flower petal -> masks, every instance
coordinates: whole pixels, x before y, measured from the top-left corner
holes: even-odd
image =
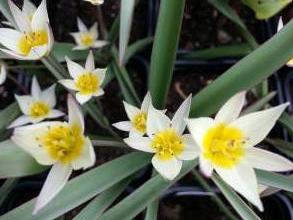
[[[246,92],[244,91],[236,94],[231,98],[224,104],[216,115],[214,120],[220,123],[222,122],[225,123],[230,123],[238,118],[243,107],[245,102],[245,98]]]
[[[66,79],[62,80],[59,80],[58,82],[68,89],[76,91],[78,91],[78,89],[75,84],[74,80]]]
[[[109,42],[108,41],[98,40],[94,42],[93,47],[94,48],[100,48],[105,46],[109,44]]]
[[[211,118],[206,117],[202,117],[200,118],[192,119],[188,119],[186,120],[187,124],[187,126],[192,136],[196,142],[200,147],[201,148],[203,148],[203,139],[208,129],[215,125],[215,121]]]
[[[64,113],[58,110],[57,110],[54,109],[50,111],[47,117],[48,118],[52,119],[50,118],[56,118],[66,115]]]
[[[102,84],[105,78],[105,75],[107,71],[107,68],[102,68],[104,69],[99,68],[97,70],[96,68],[93,72],[98,78],[100,82],[100,86]]]
[[[184,144],[184,149],[182,153],[176,157],[182,160],[193,160],[199,156],[200,154],[200,149],[195,142],[190,134],[187,134],[182,136]]]
[[[92,26],[89,31],[91,34],[93,38],[93,39],[97,39],[98,37],[98,24],[96,21]]]
[[[65,166],[61,164],[57,163],[55,164],[54,164],[49,173],[40,193],[37,199],[34,209],[33,214],[35,214],[41,209],[45,206],[60,192],[67,182],[72,172],[72,167],[70,166]]]
[[[23,3],[22,12],[26,14],[28,18],[29,17],[32,16],[35,12],[37,9],[35,5],[31,2],[29,1],[31,0],[24,0]]]
[[[4,64],[3,64],[1,65],[0,66],[1,66],[0,75],[0,85],[2,85],[6,80],[7,76],[7,72],[6,68]]]
[[[149,107],[152,101],[151,97],[150,92],[147,92],[147,93],[144,98],[141,106],[141,111],[147,113]]]
[[[40,100],[44,101],[45,102],[52,108],[56,105],[56,99],[55,90],[56,84],[53,84],[53,85],[41,92],[40,96]]]
[[[254,205],[261,211],[263,211],[263,206],[258,193],[258,188],[256,176],[254,170],[250,167],[240,163],[235,168],[229,169],[223,169],[216,167],[215,168],[216,171],[225,182],[229,185],[235,190],[242,195],[250,202]]]
[[[40,86],[38,82],[36,77],[34,76],[32,81],[31,90],[32,97],[36,100],[39,100],[40,99],[41,91]]]
[[[49,19],[48,15],[47,8],[46,0],[42,0],[41,4],[38,7],[32,18],[31,25],[33,30],[42,30],[46,29],[46,25],[49,23]]]
[[[88,29],[81,19],[78,17],[77,19],[77,23],[79,31],[80,32],[88,32]]]
[[[212,163],[211,163],[202,156],[200,156],[199,162],[200,170],[206,177],[210,177],[212,175],[213,169]]]
[[[172,180],[176,178],[176,177],[180,172],[182,165],[182,161],[179,160],[174,157],[172,159],[168,160],[160,160],[158,156],[156,155],[154,155],[152,159],[152,164],[154,167],[158,172],[158,173],[166,179],[168,180]]]
[[[92,95],[84,95],[79,92],[77,93],[76,94],[76,98],[77,100],[81,105],[84,104],[89,101],[92,97]]]
[[[15,95],[15,98],[18,103],[21,110],[24,114],[29,115],[30,113],[30,107],[31,105],[34,101],[32,97],[27,95],[21,96]]]
[[[138,150],[146,152],[153,153],[156,151],[150,146],[151,142],[151,139],[148,137],[134,137],[136,138],[128,137],[130,138],[125,138],[124,141],[127,144],[132,148]]]
[[[93,96],[98,97],[104,95],[104,93],[105,93],[103,89],[100,88],[100,90],[99,88],[97,92],[93,94]]]
[[[231,123],[231,126],[234,126],[240,129],[244,134],[247,139],[245,143],[245,147],[250,147],[254,146],[260,142],[266,137],[273,127],[278,119],[285,109],[289,104],[290,103],[286,103],[269,109],[252,113],[246,115],[239,118],[235,121]]]
[[[293,170],[293,163],[289,160],[277,154],[269,152],[269,151],[253,147],[252,148],[248,148],[246,151],[245,158],[245,162],[250,166],[259,169],[270,171],[282,172],[287,171]]]
[[[96,158],[95,154],[94,149],[91,142],[89,138],[86,138],[85,145],[84,143],[83,150],[81,156],[77,159],[73,161],[72,162],[72,166],[74,170],[75,170],[82,169],[80,168],[86,169],[93,166],[95,164]]]
[[[21,32],[30,32],[31,30],[31,28],[30,23],[26,15],[10,0],[8,2],[10,9],[11,12],[18,27]]]
[[[112,124],[114,127],[118,129],[123,131],[127,131],[129,132],[132,128],[133,126],[131,122],[129,121],[123,121],[119,122]]]
[[[13,52],[18,52],[20,51],[18,45],[20,40],[24,35],[24,34],[20,32],[13,29],[7,28],[0,28],[0,43],[4,46],[10,50],[15,51]]]
[[[78,46],[73,47],[72,50],[86,50],[90,48],[89,46],[78,45]]]
[[[46,25],[46,30],[48,37],[47,53],[48,55],[49,53],[52,49],[54,45],[54,37],[53,32],[50,25],[49,24],[48,22]]]
[[[72,96],[70,95],[69,94],[67,100],[68,110],[69,124],[74,125],[76,125],[80,127],[83,133],[84,131],[84,118],[81,110],[79,106]]]
[[[70,74],[73,79],[75,79],[81,74],[85,72],[85,69],[83,67],[69,59],[68,57],[65,57],[68,69]]]
[[[178,134],[182,134],[184,131],[186,127],[186,123],[184,119],[188,118],[190,109],[191,101],[191,97],[192,99],[191,93],[181,105],[178,109],[173,117],[172,122],[172,127],[176,130]]]
[[[30,52],[27,56],[23,56],[19,58],[21,59],[26,60],[38,60],[45,56],[47,54],[48,50],[48,45],[42,45],[44,46],[40,46],[32,48]]]
[[[95,65],[93,53],[91,50],[88,55],[86,60],[85,69],[90,72],[93,72],[95,69]]]
[[[128,102],[123,101],[123,104],[127,115],[130,120],[134,120],[133,119],[138,113],[140,113],[140,109],[139,109],[136,107],[127,103]]]
[[[30,117],[26,115],[23,115],[21,116],[16,119],[9,125],[8,129],[21,126],[27,124],[31,122]]]

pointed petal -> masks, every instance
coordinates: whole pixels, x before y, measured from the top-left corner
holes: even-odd
[[[172,127],[176,130],[178,134],[182,134],[184,131],[186,127],[186,123],[184,119],[188,118],[190,109],[191,101],[191,97],[192,99],[191,93],[181,105],[178,109],[173,117],[172,122]]]
[[[145,134],[138,131],[134,128],[132,128],[129,133],[129,137],[132,138],[141,137]]]
[[[39,100],[41,95],[41,91],[40,86],[38,82],[36,77],[34,76],[32,81],[31,90],[32,97],[36,100]]]
[[[3,64],[1,65],[0,66],[1,66],[0,75],[0,85],[2,85],[6,80],[7,76],[7,72],[6,68],[4,64]]]
[[[92,50],[91,50],[88,55],[87,59],[86,60],[85,68],[87,71],[92,72],[95,70],[95,63],[93,54]]]
[[[283,27],[283,23],[281,15],[278,22],[277,31],[278,33]]]
[[[81,110],[79,106],[72,96],[73,95],[68,95],[67,101],[68,109],[69,124],[74,125],[76,125],[80,127],[82,131],[83,134],[84,130],[84,118]]]
[[[254,170],[250,167],[240,163],[237,167],[231,169],[227,169],[215,168],[217,173],[219,174],[222,179],[236,191],[242,195],[250,202],[254,205],[261,211],[263,211],[263,206],[258,193],[258,188],[256,176]]]
[[[168,180],[172,180],[176,178],[176,177],[180,172],[182,165],[182,161],[178,160],[174,157],[172,159],[168,160],[160,160],[158,156],[154,155],[152,159],[152,163],[154,167],[159,173],[162,176]]]
[[[8,129],[21,126],[27,124],[31,122],[30,117],[25,115],[23,115],[19,117],[15,120],[9,125]]]
[[[98,37],[98,24],[99,23],[95,22],[92,27],[91,27],[89,31],[93,37],[93,39],[97,39]]]
[[[48,15],[47,8],[46,0],[42,0],[41,4],[38,7],[32,18],[31,25],[33,30],[42,30],[46,29],[46,25],[49,23],[49,19]]]
[[[152,101],[151,97],[150,92],[147,92],[147,93],[144,98],[141,106],[141,111],[147,113],[149,107]]]
[[[240,129],[244,134],[244,135],[247,139],[245,143],[245,147],[250,147],[254,146],[260,142],[266,137],[273,127],[278,119],[285,109],[289,104],[290,103],[286,103],[269,109],[252,113],[246,115],[239,118],[235,121],[231,123],[231,126],[234,126]]]
[[[74,80],[66,79],[62,80],[59,80],[58,82],[68,89],[75,91],[78,91],[78,89],[75,84]]]
[[[15,52],[19,52],[19,48],[18,45],[20,40],[24,35],[24,34],[18,31],[8,28],[0,28],[0,43],[4,46],[10,50],[14,51]]]
[[[32,48],[29,54],[30,55],[24,56],[22,56],[24,60],[38,60],[45,56],[48,52],[48,45],[42,45],[44,46],[40,46]]]
[[[78,64],[74,62],[67,57],[65,57],[67,64],[68,69],[70,74],[73,79],[75,79],[81,74],[85,72],[86,72],[84,68]]]
[[[130,120],[134,120],[133,119],[138,113],[140,113],[140,109],[139,109],[136,107],[131,105],[124,101],[123,100],[124,107],[127,115]]]
[[[94,70],[93,73],[96,74],[96,75],[98,78],[100,82],[100,84],[102,84],[105,78],[105,75],[107,71],[107,68],[104,68],[100,69],[102,68],[98,68]]]
[[[92,97],[92,95],[84,95],[79,92],[77,93],[76,94],[76,98],[77,100],[81,105],[84,104],[89,101]]]
[[[31,30],[30,22],[29,21],[26,15],[10,0],[8,2],[10,9],[11,12],[18,27],[21,32],[30,32]]]
[[[90,48],[89,46],[78,45],[78,46],[73,47],[72,50],[86,50]]]
[[[41,209],[45,206],[60,192],[67,182],[72,172],[72,167],[68,166],[65,166],[58,163],[57,163],[55,164],[54,164],[49,173],[40,193],[37,199],[33,213],[34,214],[35,214]]]
[[[50,23],[46,23],[46,30],[48,37],[47,53],[48,55],[49,53],[52,49],[54,45],[54,37],[53,32],[50,25],[48,24]]]
[[[269,171],[273,171],[280,172],[289,171],[293,170],[293,163],[289,160],[284,157],[281,156],[274,153],[268,152],[270,151],[259,149],[260,148],[251,147],[253,148],[248,148],[246,151],[245,158],[245,162],[250,166],[255,168]]]
[[[207,160],[202,157],[204,156],[200,156],[199,162],[200,170],[206,177],[210,177],[211,176],[213,171],[213,167],[211,163]]]
[[[129,137],[130,138],[125,138],[124,141],[127,144],[132,148],[136,149],[137,150],[152,153],[156,152],[155,151],[150,145],[151,143],[151,139],[148,137],[137,137],[133,138]]]
[[[215,117],[215,121],[221,123],[221,122],[226,123],[230,123],[238,118],[243,107],[245,102],[245,98],[246,92],[244,91],[236,94],[231,98],[224,104],[216,115]]]
[[[108,41],[98,40],[94,42],[93,47],[96,48],[100,48],[105,46],[109,44],[109,42]]]
[[[150,106],[148,111],[147,122],[147,133],[150,137],[154,134],[171,127],[171,121],[163,112],[156,109],[151,105]]]
[[[93,96],[98,97],[104,95],[104,93],[105,93],[103,89],[99,88],[101,89],[97,89],[99,90],[95,93],[94,94]]]
[[[56,104],[56,99],[55,90],[56,84],[53,84],[53,85],[41,92],[40,97],[41,100],[45,102],[53,109]]]
[[[34,101],[32,97],[27,95],[21,96],[15,95],[15,99],[16,99],[22,112],[27,115],[29,115],[30,111],[30,107],[31,105]]]
[[[123,131],[127,131],[129,132],[132,128],[133,127],[131,122],[129,121],[123,121],[119,122],[112,124],[114,127],[118,129]]]
[[[35,5],[31,2],[29,1],[31,0],[24,0],[22,10],[27,16],[28,17],[32,16],[35,12],[37,9]]]
[[[187,122],[187,126],[192,136],[198,145],[202,148],[203,148],[203,142],[204,136],[208,130],[210,128],[214,126],[215,126],[215,121],[211,118],[206,117],[202,117],[202,118],[191,119],[187,119],[186,122]]]
[[[181,160],[193,160],[198,157],[199,157],[200,153],[200,149],[195,142],[190,134],[187,134],[182,136],[184,145],[184,148],[181,154],[177,156],[175,156]]]
[[[88,29],[81,19],[78,17],[77,19],[77,23],[79,31],[80,32],[88,32]]]
[[[86,169],[93,166],[95,164],[96,158],[95,154],[94,149],[91,142],[89,138],[86,138],[85,145],[83,146],[83,150],[81,156],[77,159],[73,161],[72,162],[72,166],[74,170],[75,170],[82,169],[80,168]]]
[[[58,110],[57,110],[54,109],[50,111],[47,117],[48,118],[52,119],[50,118],[56,118],[66,115],[64,113]]]

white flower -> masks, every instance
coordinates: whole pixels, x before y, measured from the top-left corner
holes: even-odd
[[[281,31],[282,27],[283,29],[283,24],[282,17],[280,17],[279,20],[277,30],[277,32]],[[293,58],[291,58],[286,64],[287,66],[292,67],[293,67]]]
[[[89,2],[94,5],[100,5],[104,3],[104,0],[85,0],[83,1]]]
[[[19,105],[21,110],[24,115],[21,116],[14,121],[13,120],[12,124],[8,127],[11,128],[19,126],[30,123],[37,123],[46,119],[50,119],[59,117],[64,115],[64,113],[58,110],[54,110],[55,104],[56,106],[55,84],[48,88],[43,91],[41,91],[39,84],[36,78],[34,76],[31,88],[31,95],[25,95],[21,96],[15,95],[15,97]]]
[[[4,52],[16,59],[23,60],[36,60],[41,58],[46,55],[51,51],[54,41],[52,32],[50,27],[49,22],[46,5],[46,0],[43,0],[39,7],[34,11],[33,6],[27,2],[24,6],[25,7],[22,12],[11,0],[8,0],[11,12],[17,25],[18,30],[7,28],[0,28],[0,43],[8,49],[0,49]],[[33,14],[30,20],[28,15],[31,11]]]
[[[83,116],[79,107],[72,97],[68,96],[68,112],[69,122],[54,121],[50,122],[44,122],[34,125],[30,125],[14,129],[14,133],[11,138],[16,144],[35,158],[37,162],[43,165],[53,165],[38,197],[36,203],[33,213],[36,213],[53,199],[57,195],[67,182],[72,172],[72,170],[85,169],[94,165],[95,161],[95,155],[93,147],[89,138],[84,135],[84,121]]]
[[[6,80],[7,76],[7,72],[6,68],[4,64],[0,64],[0,85],[2,85]]]
[[[140,109],[123,101],[124,107],[127,115],[130,121],[123,121],[116,123],[113,124],[114,127],[123,131],[128,131],[130,137],[137,136],[142,136],[147,133],[146,132],[146,127],[148,111],[149,107],[151,104],[151,97],[149,92],[148,92],[145,97],[143,101]]]
[[[80,104],[84,104],[93,97],[97,97],[103,95],[105,91],[101,87],[105,77],[106,69],[98,69],[100,68],[95,69],[94,58],[91,50],[86,61],[85,68],[74,62],[66,57],[67,66],[70,74],[73,80],[70,79],[60,80],[59,81],[62,85],[71,90],[77,91],[76,98]]]
[[[214,119],[206,117],[187,120],[187,125],[192,136],[199,146],[201,150],[200,159],[200,169],[206,176],[210,176],[214,169],[221,176],[223,180],[261,210],[263,210],[263,206],[259,198],[257,181],[254,168],[270,171],[278,171],[278,172],[291,170],[293,166],[290,161],[274,153],[254,147],[264,139],[273,127],[279,117],[288,105],[288,103],[280,105],[276,107],[265,110],[252,113],[239,117],[240,113],[245,101],[245,92],[241,92],[232,97],[219,111]]]
[[[173,117],[172,121],[161,111],[155,109],[151,104],[148,111],[146,132],[149,137],[138,137],[140,136],[126,138],[124,140],[129,146],[138,150],[153,153],[152,163],[155,169],[165,178],[172,181],[180,172],[182,165],[182,160],[194,160],[199,154],[199,149],[193,141],[191,136],[183,133],[186,127],[186,124],[184,118],[188,117],[191,101],[191,95],[181,105]]]
[[[99,48],[104,46],[108,44],[108,42],[106,41],[101,40],[97,40],[98,38],[98,26],[97,22],[89,29],[87,28],[80,18],[78,18],[77,21],[79,31],[71,34],[75,41],[77,45],[77,46],[72,49],[75,50],[82,50],[92,48]]]

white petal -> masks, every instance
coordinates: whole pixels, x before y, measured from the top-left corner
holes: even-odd
[[[40,97],[41,100],[45,102],[52,108],[56,105],[56,99],[55,90],[56,84],[53,84],[53,85],[41,92]]]
[[[254,146],[260,142],[266,137],[273,127],[278,119],[285,109],[289,104],[290,103],[286,103],[270,109],[256,112],[248,114],[239,118],[235,121],[231,123],[231,126],[234,126],[240,129],[244,134],[247,139],[245,145],[246,147],[250,147]]]
[[[47,117],[48,118],[52,119],[50,118],[56,118],[66,115],[64,113],[58,110],[57,110],[54,109],[50,111]]]
[[[202,156],[200,156],[199,162],[200,170],[206,177],[210,177],[211,176],[213,171],[213,167],[211,163]]]
[[[203,148],[203,139],[205,135],[209,128],[215,126],[215,121],[211,118],[205,117],[201,117],[203,118],[190,119],[186,120],[187,124],[187,126],[192,136],[198,145],[202,148]]]
[[[46,0],[42,0],[41,4],[38,7],[32,18],[31,25],[33,30],[42,30],[46,29],[46,26],[48,22],[49,24],[49,20],[47,11],[47,7]]]
[[[103,47],[109,44],[109,42],[108,41],[98,40],[99,41],[95,41],[93,45],[94,48],[98,48]]]
[[[81,36],[80,32],[73,32],[69,34],[75,39],[73,40],[77,43],[75,44],[81,45]]]
[[[104,95],[104,93],[105,93],[103,89],[100,88],[100,90],[99,88],[97,92],[93,94],[93,96],[98,97]]]
[[[120,130],[125,131],[129,131],[131,130],[133,126],[131,122],[129,121],[122,121],[120,122],[119,122],[112,124],[114,127]]]
[[[48,37],[47,53],[48,55],[49,53],[52,49],[54,45],[54,39],[53,32],[50,25],[49,24],[48,22],[46,25],[46,30]]]
[[[280,16],[278,24],[277,31],[278,32],[283,28],[283,24],[282,17]]]
[[[227,169],[215,168],[217,173],[218,173],[223,180],[235,190],[242,195],[250,202],[254,205],[261,211],[263,211],[263,206],[258,193],[258,188],[256,176],[254,170],[250,167],[240,163],[236,167],[231,169]]]
[[[30,107],[31,105],[34,101],[32,97],[27,95],[21,96],[15,95],[15,97],[17,101],[22,112],[27,115],[30,113]]]
[[[8,2],[10,9],[11,12],[18,27],[20,31],[25,32],[30,32],[31,30],[30,22],[29,21],[26,15],[10,0]]]
[[[86,26],[79,17],[77,19],[77,23],[79,31],[80,32],[88,32],[88,30]]]
[[[98,78],[100,82],[100,84],[102,84],[105,78],[105,75],[107,71],[107,68],[102,68],[104,69],[99,68],[97,70],[96,68],[93,72]]]
[[[154,155],[152,159],[152,163],[154,167],[158,172],[159,174],[168,180],[173,180],[180,172],[182,165],[182,161],[178,160],[174,157],[172,159],[168,160],[160,160],[158,156]]]
[[[147,135],[151,137],[152,135],[157,133],[168,128],[170,128],[171,124],[171,121],[163,112],[156,109],[151,104],[149,107],[147,119]]]
[[[133,119],[138,113],[140,113],[140,109],[139,109],[136,107],[127,103],[128,102],[123,101],[124,107],[127,115],[130,120],[134,120]]]
[[[156,152],[155,151],[150,145],[151,143],[151,139],[147,137],[134,137],[136,138],[128,137],[130,138],[125,138],[124,141],[127,144],[132,148],[142,151],[152,153]]]
[[[187,134],[182,136],[184,144],[184,149],[182,153],[176,157],[182,160],[193,160],[199,156],[200,154],[200,149],[195,142],[190,134]]]
[[[90,48],[89,46],[78,45],[78,46],[73,47],[72,50],[86,50]]]
[[[72,96],[70,95],[68,95],[67,103],[68,107],[68,110],[69,124],[74,125],[76,125],[80,127],[83,133],[84,131],[84,118],[81,110],[79,106]]]
[[[132,138],[141,137],[145,134],[138,131],[134,128],[132,128],[129,132],[129,137]]]
[[[217,122],[230,123],[238,118],[245,102],[245,98],[246,92],[244,91],[236,94],[231,98],[224,104],[216,115],[215,117],[215,121]]]
[[[152,101],[151,97],[150,92],[147,92],[147,93],[144,98],[141,106],[141,110],[142,112],[146,112],[146,114]]]
[[[4,65],[0,65],[1,66],[0,75],[0,85],[1,85],[6,81],[7,75],[7,71]]]
[[[37,199],[34,209],[33,214],[35,214],[41,209],[45,206],[60,192],[67,182],[72,172],[72,167],[70,166],[65,166],[61,164],[57,163],[55,164],[54,164],[49,173],[40,193]]]
[[[75,79],[81,74],[85,72],[86,72],[84,68],[78,64],[74,62],[67,57],[65,57],[67,64],[68,69],[70,74],[73,79]]]
[[[95,63],[93,53],[94,52],[90,51],[86,60],[85,69],[90,72],[93,72],[95,68]]]
[[[287,171],[293,170],[293,163],[289,160],[284,157],[281,156],[274,153],[268,152],[270,151],[259,149],[260,148],[251,147],[253,148],[248,148],[246,151],[245,158],[245,162],[250,166],[259,169],[270,171],[282,172]]]
[[[68,89],[76,91],[78,91],[78,89],[75,84],[74,80],[65,79],[63,80],[59,80],[58,82]]]
[[[18,31],[12,29],[6,28],[0,28],[0,43],[4,46],[10,50],[17,52],[19,52],[19,49],[18,45],[20,40],[24,35],[24,34]]]
[[[97,39],[98,37],[98,26],[97,22],[95,22],[92,27],[91,27],[89,31],[93,37],[93,39]]]
[[[8,129],[21,126],[27,124],[31,122],[30,117],[25,115],[23,115],[19,117],[15,120],[9,125]]]
[[[181,105],[178,109],[173,117],[172,122],[172,127],[176,130],[178,134],[182,134],[184,131],[186,127],[186,123],[184,119],[188,118],[190,109],[191,101],[192,96],[190,94],[186,99]]]
[[[23,3],[22,11],[28,16],[26,17],[29,17],[33,15],[37,9],[35,5],[31,2],[29,1],[31,0],[24,0]]]
[[[85,145],[84,143],[83,150],[81,156],[77,159],[73,161],[72,162],[72,166],[74,170],[75,170],[82,169],[80,168],[86,169],[93,166],[95,164],[96,158],[95,154],[94,149],[91,142],[89,138],[86,138]]]
[[[89,101],[92,97],[92,95],[84,95],[79,92],[77,93],[76,94],[76,98],[77,100],[81,105],[84,104]]]
[[[36,77],[34,76],[32,81],[31,90],[32,97],[36,100],[39,100],[40,99],[41,91],[40,86],[38,82]]]
[[[32,48],[30,52],[27,56],[22,56],[19,58],[22,58],[24,60],[38,60],[45,56],[48,52],[48,45],[42,45],[44,46],[40,46]]]

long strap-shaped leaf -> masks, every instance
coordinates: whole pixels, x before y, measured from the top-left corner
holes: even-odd
[[[179,36],[181,28],[182,21],[184,8],[185,4],[185,0],[161,0],[160,10],[153,48],[151,59],[150,73],[149,78],[149,89],[151,93],[153,100],[153,104],[158,108],[163,108],[166,100],[167,95],[170,85],[173,73],[173,67],[177,49]]]
[[[260,47],[246,57],[241,60],[199,93],[195,96],[193,98],[190,115],[194,117],[196,116],[209,115],[215,113],[224,102],[228,100],[231,96],[240,91],[249,89],[261,82],[264,79],[268,77],[272,74],[290,59],[293,55],[293,47],[291,46],[293,37],[293,21],[291,21],[280,32]]]

